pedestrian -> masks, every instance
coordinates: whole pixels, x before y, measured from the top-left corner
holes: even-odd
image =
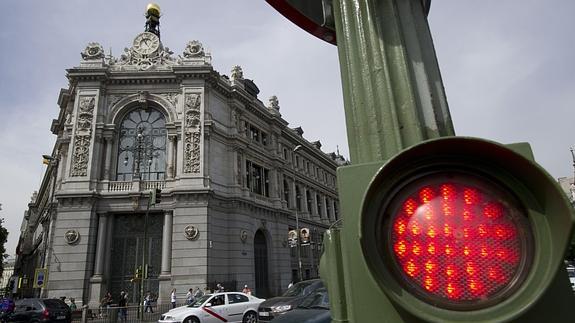
[[[107,292],[105,296],[101,299],[100,304],[100,312],[99,314],[100,318],[103,318],[108,315],[110,306],[111,306],[113,302],[111,293],[109,292]]]
[[[194,299],[194,301],[196,301],[200,299],[204,294],[200,288],[196,286],[196,288],[193,295]]]
[[[153,299],[152,295],[150,291],[147,291],[146,295],[144,299],[144,312],[147,313],[147,312],[154,313],[152,308],[152,304]]]
[[[204,289],[204,295],[212,294],[212,291],[211,290],[207,285]]]
[[[77,309],[77,305],[75,304],[75,300],[74,298],[70,298],[70,303],[69,307],[71,311],[76,311]]]
[[[187,305],[191,305],[193,302],[193,290],[194,289],[190,288],[187,293],[186,296],[186,301]]]
[[[176,296],[176,288],[174,288],[171,293],[170,298],[172,306],[172,308],[176,308],[177,297]]]
[[[122,291],[121,290],[120,297],[118,302],[119,312],[119,317],[121,322],[126,322],[127,320],[127,299],[128,295],[126,292]]]
[[[244,293],[248,295],[251,295],[252,293],[251,289],[247,286],[249,285],[244,285],[244,287],[242,291]]]
[[[225,291],[225,289],[222,285],[218,283],[216,287],[216,292],[220,293]]]
[[[14,302],[10,296],[5,296],[1,299],[0,304],[0,321],[3,322],[8,322],[10,319],[10,317],[14,311],[15,306]]]

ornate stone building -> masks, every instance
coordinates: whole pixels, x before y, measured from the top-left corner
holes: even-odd
[[[22,294],[52,297],[68,296],[96,306],[107,290],[116,295],[122,290],[127,290],[135,302],[139,297],[141,280],[135,279],[136,270],[144,263],[148,273],[144,288],[160,295],[159,302],[166,302],[172,287],[183,295],[191,287],[214,286],[217,282],[232,290],[248,284],[261,296],[276,295],[299,276],[298,253],[288,243],[288,232],[296,228],[296,216],[300,227],[309,229],[311,244],[301,247],[302,277],[317,277],[322,232],[339,219],[335,168],[346,161],[337,153],[322,153],[320,141],[307,142],[301,128],[291,129],[281,116],[278,99],[274,95],[266,105],[258,99],[258,88],[252,81],[244,78],[240,67],[235,65],[229,78],[213,69],[210,56],[199,41],[190,41],[181,55],[176,55],[161,43],[158,29],[147,25],[147,31],[136,36],[131,47],[118,58],[106,56],[101,45],[90,42],[83,52],[79,66],[67,70],[70,87],[59,92],[59,117],[53,121],[51,130],[57,137],[41,187],[33,198],[25,215],[18,249],[17,274],[30,280],[21,290]],[[35,268],[47,268],[48,280],[42,289],[32,288]],[[148,206],[150,192],[161,189],[161,202]]]

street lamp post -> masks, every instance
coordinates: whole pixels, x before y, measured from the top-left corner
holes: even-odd
[[[142,127],[138,127],[138,133],[136,139],[136,144],[132,151],[135,156],[134,161],[134,176],[137,176],[141,186],[143,179],[140,173],[141,160],[147,158],[147,165],[148,181],[151,180],[151,165],[153,161],[153,156],[152,147],[146,144],[146,139],[143,133],[145,129]],[[151,199],[152,195],[150,190],[147,200],[147,205],[144,220],[144,234],[142,246],[142,259],[140,284],[139,307],[139,313],[140,317],[143,317],[143,303],[144,299],[145,283],[147,276],[147,240],[149,212],[151,204]],[[127,155],[123,163],[127,165],[129,159]]]
[[[294,193],[296,197],[295,209],[296,231],[297,235],[296,244],[296,249],[298,264],[298,268],[299,280],[302,281],[303,279],[302,272],[301,249],[300,251],[301,241],[299,224],[298,207],[298,199],[301,197],[297,195],[296,184],[296,172],[294,168],[294,180],[293,185],[294,189]],[[293,150],[294,154],[301,149],[302,149],[302,145],[297,145]],[[297,168],[297,165],[293,166]]]

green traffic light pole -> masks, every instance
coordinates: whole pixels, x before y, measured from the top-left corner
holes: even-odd
[[[360,249],[356,236],[359,212],[349,200],[362,201],[364,189],[346,189],[350,183],[369,182],[376,171],[385,161],[404,149],[429,139],[455,135],[431,36],[426,18],[429,2],[424,0],[333,0],[333,9],[342,82],[347,133],[352,165],[360,167],[347,170],[338,169],[338,177],[342,211],[344,215],[343,228],[329,230],[324,238],[326,242],[324,256],[320,264],[321,277],[328,283],[331,303],[332,322],[352,322],[357,316],[350,312],[359,303],[350,301],[359,299],[350,288],[346,288],[345,281],[353,281],[369,289],[373,287],[360,280],[345,276],[351,273],[345,268],[346,264],[363,262],[362,255],[352,251]],[[381,308],[382,297],[371,301],[366,299],[365,308],[356,310],[367,316],[371,313],[377,315],[372,309]],[[344,272],[335,272],[329,268],[344,268]]]
[[[549,315],[556,315],[561,320],[566,320],[565,305],[574,297],[567,284],[567,274],[555,269],[560,267],[565,239],[571,230],[574,215],[565,206],[565,198],[551,177],[535,164],[528,144],[509,145],[505,147],[479,139],[456,138],[426,17],[431,0],[333,0],[333,12],[342,80],[347,133],[352,165],[338,168],[338,185],[343,222],[342,227],[330,228],[324,236],[324,252],[320,264],[321,277],[327,285],[330,296],[332,322],[403,322],[442,321],[473,321],[522,319],[536,322]],[[408,303],[412,298],[393,281],[371,271],[364,254],[375,255],[378,247],[373,244],[362,244],[371,237],[364,235],[363,222],[374,218],[377,207],[370,205],[382,200],[370,200],[372,189],[383,183],[397,183],[398,173],[383,179],[374,177],[387,162],[401,156],[401,161],[423,160],[427,156],[443,153],[442,157],[451,156],[455,150],[478,160],[488,155],[490,161],[501,162],[502,158],[508,161],[507,167],[498,169],[520,179],[519,183],[508,180],[509,186],[514,188],[526,204],[533,229],[538,232],[537,242],[540,249],[534,258],[533,275],[529,276],[520,293],[504,306],[498,306],[471,312],[450,311],[420,302]]]
[[[351,163],[355,164],[386,160],[405,148],[431,138],[455,135],[446,99],[433,44],[426,17],[425,1],[419,0],[334,0],[333,4],[339,56],[343,88],[344,104]]]

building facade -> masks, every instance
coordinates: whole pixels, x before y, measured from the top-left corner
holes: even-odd
[[[58,137],[51,155],[45,157],[48,166],[40,189],[33,197],[25,214],[17,253],[16,274],[27,277],[30,282],[21,289],[22,295],[65,296],[96,306],[107,291],[117,296],[124,289],[136,303],[142,290],[149,290],[159,295],[159,302],[168,302],[170,291],[175,287],[181,299],[189,288],[222,284],[228,289],[238,289],[245,284],[251,286],[256,295],[265,297],[277,294],[300,276],[298,254],[301,261],[301,275],[304,279],[318,276],[321,235],[329,226],[340,219],[336,187],[336,168],[346,162],[339,154],[322,152],[320,141],[307,142],[301,128],[292,129],[281,116],[277,97],[272,97],[266,105],[258,99],[258,88],[251,80],[245,79],[239,65],[233,68],[229,77],[213,70],[210,56],[199,41],[190,41],[181,55],[176,56],[162,44],[157,30],[148,27],[119,58],[106,56],[100,43],[91,43],[83,50],[80,65],[67,70],[70,87],[61,91],[58,99],[59,115],[50,129]],[[288,231],[306,228],[310,244],[289,248]],[[48,278],[43,288],[34,288],[34,271],[46,267]],[[150,203],[150,192],[161,189],[159,203]],[[146,277],[141,287],[140,269]]]

